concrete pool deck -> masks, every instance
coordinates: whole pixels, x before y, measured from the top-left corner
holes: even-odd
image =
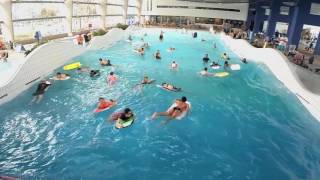
[[[281,54],[277,51],[273,49],[269,48],[256,48],[250,45],[247,41],[239,39],[234,39],[224,34],[220,34],[221,38],[228,47],[237,55],[241,58],[246,57],[249,61],[253,61],[257,63],[261,63],[265,64],[276,77],[280,81],[293,93],[297,96],[300,101],[313,116],[320,122],[320,96],[311,92],[304,87],[302,83],[300,83],[296,76],[292,71],[289,66],[286,57]]]

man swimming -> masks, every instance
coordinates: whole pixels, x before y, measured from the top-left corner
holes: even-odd
[[[153,113],[152,118],[152,119],[156,119],[159,116],[167,116],[169,120],[170,119],[174,119],[180,116],[182,113],[187,112],[188,112],[190,108],[188,103],[187,102],[187,98],[183,96],[181,99],[177,99],[175,102],[175,106],[167,111],[168,112],[157,112]]]
[[[162,83],[161,87],[167,90],[172,91],[177,91],[175,92],[180,91],[183,89],[179,88],[178,88],[170,84],[166,83]]]
[[[154,80],[150,80],[148,76],[144,76],[144,77],[140,84],[145,84],[143,85],[147,84],[150,84],[154,82]]]
[[[109,60],[104,59],[100,58],[99,57],[100,65],[103,66],[112,66],[111,61]]]
[[[111,108],[111,107],[116,105],[116,101],[112,100],[113,99],[107,100],[104,98],[100,97],[99,100],[99,102],[96,109],[98,110],[102,110],[107,108]]]
[[[90,73],[90,77],[95,78],[96,77],[100,77],[101,74],[99,70],[91,70]]]
[[[36,102],[36,103],[40,103],[40,102],[43,98],[44,94],[48,89],[51,84],[51,82],[49,81],[41,81],[39,84],[35,93],[33,93],[34,98],[33,99],[31,102],[37,101]]]
[[[124,112],[117,112],[113,114],[112,115],[110,118],[111,121],[116,121],[116,127],[119,128],[119,129],[124,127],[124,124],[130,121],[133,121],[134,119],[134,115],[131,109],[130,108],[126,108],[122,111]]]
[[[57,75],[52,78],[54,80],[66,80],[70,78],[70,75],[63,73],[59,72],[56,74]]]
[[[200,75],[205,76],[214,76],[214,73],[210,73],[209,74],[208,69],[206,66],[201,72],[200,70]]]
[[[136,48],[135,51],[141,55],[144,55],[145,52],[144,49],[145,51],[144,47],[140,47],[142,48]]]
[[[163,33],[164,35],[163,31],[161,31],[159,36],[159,40],[162,41],[164,37]]]
[[[208,54],[205,54],[205,57],[203,57],[203,63],[206,64],[209,62],[210,58],[209,59]]]
[[[160,60],[161,58],[160,50],[157,50],[157,51],[154,56],[156,59]]]
[[[171,69],[174,70],[178,70],[178,66],[179,66],[174,60],[171,64]]]

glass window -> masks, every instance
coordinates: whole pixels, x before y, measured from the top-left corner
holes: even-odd
[[[108,0],[107,3],[111,4],[115,4],[122,5],[124,4],[124,1],[122,0]]]
[[[283,15],[289,15],[290,7],[286,6],[281,6],[280,9],[280,14]]]
[[[62,3],[14,3],[12,6],[13,16],[13,20],[25,19],[40,18],[50,17],[65,16],[66,12],[66,8],[64,4]]]
[[[137,13],[138,9],[134,7],[128,7],[128,14],[131,15],[136,15],[138,12]]]
[[[266,9],[265,10],[265,15],[270,15],[270,9],[268,8]]]
[[[95,16],[97,17],[74,17],[73,20],[72,29],[73,27],[73,32],[76,32],[84,30],[88,30],[101,28],[101,17],[99,16]]]
[[[108,5],[107,8],[107,15],[122,15],[123,11],[123,10],[122,6],[116,6]]]
[[[13,23],[15,35],[15,39],[18,40],[24,39],[33,38],[33,36],[36,31],[40,31],[42,35],[43,36],[47,36],[61,34],[67,33],[66,30],[66,20],[65,18],[62,18],[58,19],[53,19],[41,20],[23,21],[15,22]]]
[[[310,14],[315,15],[320,15],[320,3],[311,3],[311,5]]]
[[[96,15],[100,14],[100,10],[99,5],[93,4],[82,4],[74,3],[73,6],[73,16],[91,15]]]
[[[136,4],[137,0],[129,0],[128,3],[129,6],[137,6],[137,2]]]
[[[108,27],[110,27],[114,26],[119,23],[123,23],[123,17],[121,16],[106,16],[106,23]]]

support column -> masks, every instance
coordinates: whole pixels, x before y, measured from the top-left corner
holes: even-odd
[[[253,27],[251,27],[255,17],[254,12],[254,11],[249,9],[248,12],[248,14],[246,22],[246,28],[250,30],[251,32],[253,29]]]
[[[66,14],[67,26],[67,30],[68,36],[73,36],[72,30],[72,26],[73,22],[72,24],[73,14],[73,0],[65,0],[65,5],[67,10]]]
[[[281,0],[273,0],[271,6],[270,10],[271,10],[268,20],[268,25],[266,33],[267,36],[271,38],[274,34],[275,33],[276,25],[278,18],[278,17],[280,14],[280,7],[282,3]]]
[[[141,20],[142,6],[142,0],[138,0],[136,1],[137,5],[137,13],[138,23],[141,24]]]
[[[288,31],[288,44],[291,45],[295,45],[298,47],[300,41],[301,35],[301,31],[302,33],[305,18],[307,18],[307,16],[311,7],[311,1],[307,1],[309,2],[303,2],[299,3],[297,7],[295,7],[294,11],[290,25],[290,29]]]
[[[123,11],[123,23],[126,24],[127,24],[127,20],[128,8],[128,0],[124,0],[123,7],[122,5]]]
[[[106,29],[107,25],[106,27],[106,23],[107,7],[107,0],[100,0],[101,16],[102,29]]]
[[[256,10],[256,14],[254,20],[254,24],[253,33],[255,34],[261,31],[261,24],[265,23],[264,22],[265,12],[265,8],[264,10],[261,6],[257,5]]]
[[[2,20],[4,24],[3,25],[3,32],[5,40],[6,41],[14,41],[14,32],[13,28],[12,13],[12,1],[10,0],[1,0],[0,3],[0,11],[1,11],[3,15],[2,18],[0,15],[0,20]]]
[[[314,49],[314,53],[312,54],[316,55],[320,55],[320,34],[319,32],[317,39],[316,45]]]

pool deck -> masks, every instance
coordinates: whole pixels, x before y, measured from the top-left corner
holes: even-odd
[[[244,57],[248,59],[248,61],[254,61],[257,63],[262,63],[266,65],[276,77],[279,81],[283,83],[289,90],[297,96],[300,101],[313,116],[320,122],[320,96],[312,92],[305,88],[303,84],[297,79],[297,75],[292,71],[288,64],[288,59],[276,50],[269,48],[256,48],[250,45],[247,41],[243,40],[237,40],[230,37],[224,34],[220,34],[221,38],[230,49],[241,58]]]

